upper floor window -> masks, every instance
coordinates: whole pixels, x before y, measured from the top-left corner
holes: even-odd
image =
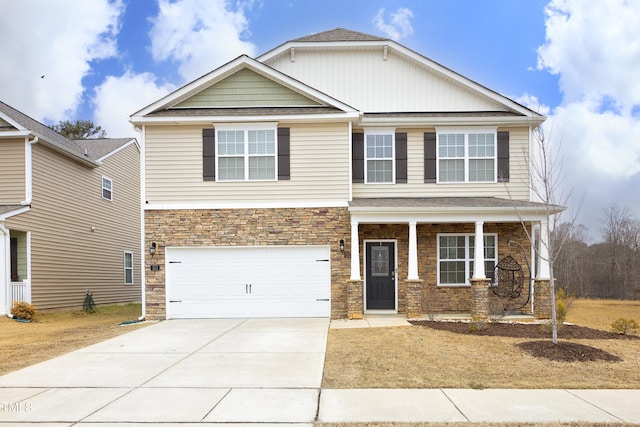
[[[437,133],[438,182],[496,182],[497,160],[496,151],[496,131],[475,131],[471,132],[443,131]]]
[[[438,285],[445,286],[460,286],[469,285],[468,279],[472,276],[474,267],[474,252],[475,236],[472,234],[440,234],[438,237]],[[489,278],[493,277],[498,255],[497,246],[497,234],[484,234],[484,250],[485,276]]]
[[[112,180],[110,178],[102,177],[102,198],[108,200],[112,200],[113,186]]]
[[[395,174],[394,171],[394,135],[392,132],[386,133],[366,133],[365,138],[365,169],[366,183],[393,183]]]
[[[271,180],[276,180],[277,162],[277,139],[276,128],[244,128],[233,129],[232,128],[217,129],[216,145],[217,181],[224,181]]]

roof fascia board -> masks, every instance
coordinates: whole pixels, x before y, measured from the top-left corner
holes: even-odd
[[[4,221],[8,218],[24,213],[29,211],[31,207],[29,206],[24,206],[24,207],[2,214],[0,214],[0,221]]]
[[[393,124],[407,126],[424,127],[426,123],[436,125],[472,126],[477,125],[487,126],[492,125],[496,126],[507,125],[520,125],[537,127],[547,119],[543,117],[516,117],[512,116],[484,117],[464,117],[459,116],[455,117],[390,117],[392,118],[382,117],[378,118],[364,117],[360,122],[361,125],[381,126]]]
[[[414,221],[428,223],[472,223],[479,220],[487,222],[503,222],[540,221],[547,217],[547,211],[535,210],[523,208],[476,208],[460,209],[434,208],[424,209],[408,208],[404,209],[398,208],[349,208],[351,219],[360,223],[408,223]]]
[[[381,41],[362,41],[328,42],[288,42],[258,57],[257,60],[263,62],[287,52],[292,48],[311,49],[335,47],[382,47],[387,46],[392,48],[419,63],[440,73],[462,85],[469,87],[495,101],[515,111],[528,117],[540,117],[544,122],[545,117],[526,107],[458,73],[412,50],[392,40],[385,40]]]
[[[130,117],[130,121],[134,123],[138,123],[140,118],[157,110],[167,108],[175,104],[229,76],[240,69],[247,68],[277,82],[283,85],[321,103],[349,112],[355,111],[354,108],[276,70],[245,55],[243,55],[175,91],[156,102],[135,113]]]
[[[8,138],[21,137],[25,137],[31,135],[31,133],[27,130],[18,130],[14,131],[10,131],[4,132],[5,131],[0,131],[0,138]]]
[[[29,130],[6,114],[4,112],[0,111],[0,118],[1,118],[19,131],[28,131]]]
[[[140,152],[140,146],[135,138],[132,138],[130,141],[124,144],[108,153],[97,159],[97,162],[101,162],[122,150],[126,149],[128,147],[133,144],[135,144],[139,152]]]
[[[280,122],[284,121],[289,122],[307,122],[311,121],[334,122],[341,122],[357,120],[361,117],[359,112],[350,112],[334,114],[312,114],[290,115],[271,115],[249,116],[181,116],[155,117],[141,117],[131,121],[135,124],[190,124],[220,122]]]

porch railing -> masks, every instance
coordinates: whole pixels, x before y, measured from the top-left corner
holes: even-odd
[[[30,283],[25,281],[26,282],[11,282],[11,287],[12,301],[27,302],[31,303],[31,294]]]

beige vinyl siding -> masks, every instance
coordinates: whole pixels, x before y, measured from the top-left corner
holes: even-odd
[[[141,290],[139,151],[135,145],[131,145],[104,160],[102,167],[90,168],[80,164],[37,143],[33,148],[33,202],[30,211],[7,220],[8,228],[31,232],[31,274],[32,300],[38,309],[47,309],[82,306],[86,289],[92,290],[95,303],[100,304],[140,300]],[[124,251],[134,252],[134,284],[124,285]],[[102,175],[113,179],[113,202],[101,198],[101,185]]]
[[[343,50],[296,50],[296,61],[292,63],[288,55],[283,55],[266,62],[266,64],[362,111],[375,112],[403,111],[407,112],[422,111],[505,111],[503,106],[442,75],[436,73],[423,65],[389,49],[387,59],[383,60],[383,47]]]
[[[177,204],[276,203],[298,202],[307,203],[341,200],[348,200],[350,159],[349,152],[349,129],[346,123],[312,125],[287,124],[281,123],[280,127],[290,127],[290,180],[271,181],[221,182],[203,181],[202,162],[202,126],[147,126],[145,139],[146,145],[146,201],[150,204]]]
[[[0,204],[19,204],[26,199],[26,190],[25,139],[14,139],[0,140]]]
[[[510,179],[508,183],[480,183],[444,184],[424,183],[424,132],[435,131],[435,129],[421,129],[397,130],[407,132],[408,170],[408,182],[404,184],[363,184],[359,183],[353,185],[353,198],[393,197],[493,197],[510,198],[520,200],[530,200],[528,175],[529,171],[525,154],[529,152],[528,128],[523,128],[498,128],[499,131],[506,130],[510,131]]]
[[[283,106],[318,106],[318,103],[249,69],[243,69],[175,106],[179,108],[233,107]]]

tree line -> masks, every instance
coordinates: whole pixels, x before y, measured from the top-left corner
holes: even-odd
[[[554,272],[558,287],[575,296],[589,298],[626,299],[640,299],[640,218],[627,208],[613,204],[603,209],[601,215],[600,241],[590,244],[585,226],[560,223],[553,232],[551,238],[558,241],[564,240],[555,261]]]

